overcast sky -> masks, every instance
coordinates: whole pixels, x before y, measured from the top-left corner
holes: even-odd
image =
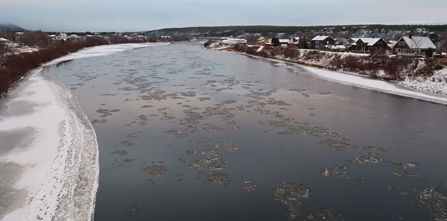
[[[447,0],[378,0],[374,1],[356,0],[349,1],[333,0],[275,0],[264,1],[244,0],[162,0],[158,1],[148,0],[0,0],[0,22],[15,24],[29,30],[56,31],[143,31],[175,27],[208,26],[237,25],[334,25],[361,24],[447,24]]]

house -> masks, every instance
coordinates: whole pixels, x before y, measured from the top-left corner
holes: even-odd
[[[381,38],[376,38],[372,37],[374,38],[351,38],[350,43],[351,41],[351,45],[349,46],[349,50],[352,51],[363,52],[376,51],[382,49],[388,49],[388,44]]]
[[[61,40],[65,41],[68,37],[67,34],[62,32],[63,33],[58,34],[60,35],[55,36],[56,41],[57,40]]]
[[[387,43],[387,44],[389,48],[393,48],[397,43],[399,41],[395,40],[389,40]]]
[[[426,51],[430,48],[432,48],[434,52],[437,48],[436,47],[429,37],[420,36],[416,36],[408,35],[410,36],[405,36],[400,38],[393,48],[393,53],[404,56],[423,56]]]
[[[269,39],[263,38],[262,37],[258,39],[257,44],[257,45],[262,46],[273,46],[272,41],[273,38]],[[278,39],[279,41],[279,46],[281,46],[285,47],[289,46],[289,39]]]
[[[292,45],[299,45],[300,37],[293,37],[289,38],[289,44]]]
[[[321,49],[325,48],[326,45],[334,45],[335,41],[331,36],[327,36],[323,35],[325,36],[318,36],[314,37],[311,41],[311,48],[314,49]]]
[[[280,46],[287,47],[289,46],[289,39],[279,39]]]
[[[264,37],[259,37],[257,40],[256,45],[261,46],[265,46],[269,43],[269,39]]]
[[[247,42],[247,40],[245,39],[238,39],[234,38],[224,37],[225,38],[221,38],[221,42],[224,44],[230,45],[237,44],[246,44]]]
[[[291,37],[289,40],[289,45],[298,47],[299,48],[307,48],[307,38],[305,37]]]

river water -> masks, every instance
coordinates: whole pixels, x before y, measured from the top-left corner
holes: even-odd
[[[282,220],[329,217],[333,220],[439,220],[446,219],[447,109],[445,105],[392,95],[326,81],[315,76],[296,65],[237,54],[203,49],[200,43],[176,43],[167,45],[140,48],[102,57],[82,58],[61,64],[54,70],[78,98],[79,104],[93,124],[99,145],[100,176],[94,217],[96,221],[124,220]]]

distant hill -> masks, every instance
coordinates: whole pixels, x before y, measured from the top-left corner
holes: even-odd
[[[13,24],[5,23],[0,23],[0,31],[18,31],[20,32],[27,31],[27,30],[23,28]]]
[[[435,25],[426,25],[422,24],[418,25],[414,24],[406,25],[394,25],[372,24],[360,24],[356,25],[330,25],[308,26],[270,26],[266,25],[244,26],[220,26],[198,27],[168,28],[143,32],[143,34],[147,36],[180,35],[187,35],[191,37],[235,36],[249,34],[259,34],[263,36],[275,35],[282,32],[285,35],[299,35],[303,33],[328,33],[332,32],[336,33],[343,32],[348,32],[355,33],[360,31],[369,30],[380,33],[380,32],[399,31],[406,31],[415,33],[419,30],[423,30],[426,32],[432,32],[443,33],[447,32],[447,24]]]

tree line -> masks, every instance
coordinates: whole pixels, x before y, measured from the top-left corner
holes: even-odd
[[[49,37],[47,33],[40,31],[33,32],[25,32],[18,36],[16,32],[4,32],[0,33],[0,37],[6,38],[14,43],[35,48],[38,48],[38,50],[22,53],[14,53],[13,48],[0,41],[0,98],[3,98],[11,87],[31,70],[36,68],[43,64],[52,60],[87,47],[109,44],[129,43],[140,42],[145,42],[145,40],[137,39],[129,39],[119,35],[113,35],[105,37],[96,36],[92,36],[81,38],[74,40],[67,39],[65,40],[54,40]]]

